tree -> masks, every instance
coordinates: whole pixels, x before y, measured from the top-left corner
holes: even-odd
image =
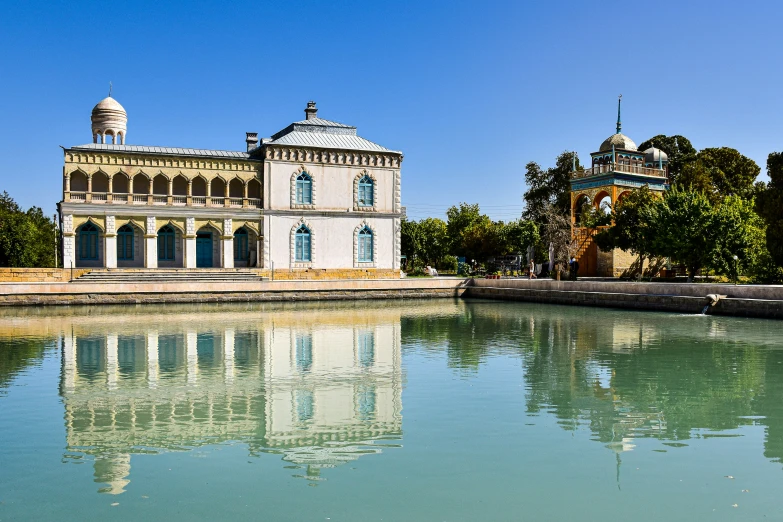
[[[694,160],[697,152],[691,143],[686,137],[679,135],[668,136],[664,135],[657,135],[645,141],[639,147],[639,151],[645,151],[651,147],[655,147],[663,151],[667,154],[668,160],[669,176],[673,183],[676,183],[684,165]]]
[[[24,212],[6,191],[0,194],[0,266],[11,267],[52,267],[55,263],[55,249],[56,227],[52,220],[45,216],[39,207],[31,207],[28,211]]]
[[[519,219],[505,224],[502,233],[503,237],[502,240],[504,247],[500,255],[519,254],[526,252],[529,246],[537,244],[540,240],[538,227],[534,222]]]
[[[688,282],[692,282],[696,272],[712,261],[715,242],[714,219],[713,207],[706,195],[699,192],[680,190],[675,188],[666,193],[665,197],[656,203],[650,226],[655,227],[656,232],[650,250],[656,254],[672,258],[685,264],[688,271]]]
[[[652,257],[656,230],[654,211],[657,198],[645,184],[642,188],[633,191],[620,200],[616,206],[613,216],[614,225],[596,234],[594,240],[601,250],[607,251],[617,248],[629,251],[633,254],[639,256],[640,277],[645,257]]]
[[[419,233],[422,240],[419,246],[419,250],[422,258],[428,265],[440,267],[441,260],[449,253],[449,244],[447,232],[447,225],[443,220],[436,218],[427,218],[420,221],[418,224]]]
[[[415,259],[421,255],[421,234],[419,228],[419,223],[415,221],[410,221],[404,218],[401,223],[401,254],[405,256],[412,267]]]
[[[470,229],[481,224],[485,226],[489,219],[486,215],[482,215],[478,204],[468,204],[463,202],[456,206],[452,206],[446,211],[447,219],[447,234],[450,245],[450,249],[453,254],[467,258],[482,259],[481,257],[477,257],[473,247],[468,247],[466,235]],[[475,232],[470,234],[475,237]]]
[[[770,180],[769,185],[759,193],[757,200],[757,210],[766,223],[766,244],[772,260],[779,266],[783,266],[783,152],[769,154],[767,162],[767,170]]]
[[[725,198],[715,210],[712,230],[715,241],[712,250],[712,258],[709,264],[717,273],[739,277],[738,269],[746,271],[752,266],[756,265],[760,262],[765,250],[765,233],[763,221],[754,210],[754,202],[743,199],[738,196],[730,196]]]
[[[694,191],[700,191],[705,193],[713,205],[718,203],[726,196],[738,196],[746,198],[752,198],[754,191],[754,183],[760,172],[759,166],[751,159],[744,156],[734,149],[726,147],[704,149],[697,154],[694,161],[687,163],[678,177],[676,184],[682,188]]]
[[[524,194],[525,206],[523,213],[524,219],[540,223],[547,211],[547,207],[552,205],[560,212],[570,212],[570,181],[574,163],[579,170],[580,168],[578,157],[575,152],[565,151],[557,157],[555,167],[544,170],[535,162],[531,162],[526,165],[525,179],[528,189]]]
[[[549,254],[542,254],[548,250],[548,245],[552,245],[554,252],[554,262],[562,267],[565,267],[571,256],[575,254],[578,246],[572,235],[570,215],[570,212],[563,212],[553,204],[549,204],[544,207],[542,211],[540,228],[542,243],[539,248],[540,254],[538,254],[539,261],[543,261],[543,257]],[[553,270],[552,266],[549,270]]]

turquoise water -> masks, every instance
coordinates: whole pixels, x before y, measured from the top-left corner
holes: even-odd
[[[221,305],[0,309],[0,520],[195,520],[238,519],[314,521],[601,520],[783,520],[783,347],[780,322],[759,320],[476,301],[431,300],[281,305]]]

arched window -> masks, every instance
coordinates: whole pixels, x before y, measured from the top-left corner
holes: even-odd
[[[126,224],[119,228],[117,235],[117,260],[134,260],[134,231],[132,227]]]
[[[312,204],[312,178],[306,172],[302,172],[296,179],[296,204],[303,204],[308,205]]]
[[[247,261],[249,256],[248,231],[243,227],[234,232],[234,261]]]
[[[312,348],[312,336],[308,334],[298,334],[296,337],[296,365],[299,371],[307,372],[311,369],[313,361]]]
[[[358,262],[373,262],[373,234],[368,226],[364,226],[358,233],[358,243],[357,247],[358,253]]]
[[[80,228],[79,235],[79,258],[83,260],[98,260],[98,240],[99,232],[97,227],[92,223],[88,222]]]
[[[358,205],[361,207],[369,207],[373,206],[374,199],[374,193],[373,195],[374,187],[373,180],[368,175],[364,175],[359,181],[358,188]]]
[[[360,332],[357,339],[357,354],[359,363],[362,367],[367,368],[373,365],[375,358],[374,349],[375,339],[374,332],[370,331]]]
[[[311,262],[311,235],[309,230],[304,224],[296,231],[295,238],[295,262]]]
[[[159,230],[158,235],[158,260],[163,261],[173,261],[175,258],[175,231],[171,225],[166,225]]]

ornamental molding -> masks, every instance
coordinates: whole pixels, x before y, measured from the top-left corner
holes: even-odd
[[[399,168],[402,160],[402,154],[396,153],[382,153],[311,148],[275,145],[265,145],[264,150],[264,159],[269,160],[312,163],[332,164],[337,165],[371,166],[378,167]]]
[[[353,187],[353,211],[373,212],[377,212],[378,184],[376,176],[368,170],[364,169],[354,178]],[[372,194],[373,198],[371,206],[366,206],[359,205],[359,185],[360,181],[364,176],[368,176],[372,182]]]
[[[376,231],[365,219],[360,224],[355,227],[353,235],[353,264],[354,268],[377,268],[377,244],[378,244]],[[368,262],[359,262],[359,233],[365,226],[372,232],[372,261]]]
[[[291,229],[290,236],[290,266],[293,268],[313,268],[316,258],[316,252],[315,231],[308,221],[302,216],[294,225]],[[308,262],[296,261],[295,251],[296,245],[296,232],[303,224],[308,230],[310,234],[310,261]]]
[[[101,153],[71,150],[65,152],[65,163],[92,164],[143,167],[178,168],[235,171],[242,171],[249,172],[259,170],[259,160],[230,160],[205,158],[177,157],[150,154],[144,155],[101,152]]]
[[[300,167],[291,174],[290,195],[291,196],[290,203],[291,209],[298,210],[306,209],[307,210],[311,210],[316,208],[316,204],[317,182],[316,177],[312,172],[307,170],[304,165],[300,165]],[[296,192],[297,178],[304,173],[310,177],[311,189],[311,204],[296,204]]]

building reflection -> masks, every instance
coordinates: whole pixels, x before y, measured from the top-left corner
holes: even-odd
[[[396,445],[402,434],[401,398],[402,378],[399,309],[354,312],[299,309],[260,313],[256,310],[190,314],[78,317],[63,336],[61,393],[65,409],[67,457],[92,456],[96,483],[104,484],[99,491],[116,495],[125,491],[131,478],[134,454],[197,448],[209,444],[239,442],[248,445],[250,455],[273,452],[298,470],[296,475],[317,480],[323,470]]]

